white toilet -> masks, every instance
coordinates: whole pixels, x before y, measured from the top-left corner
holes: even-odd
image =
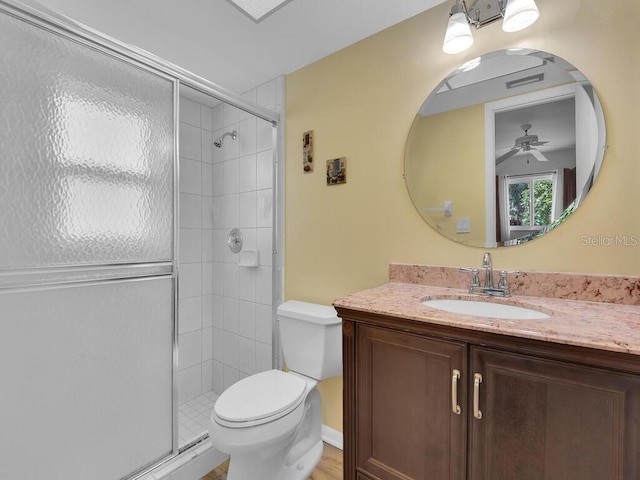
[[[341,321],[333,307],[289,300],[278,308],[278,317],[285,362],[290,371],[271,370],[252,375],[234,384],[221,394],[214,406],[209,425],[210,439],[219,451],[231,455],[227,480],[302,480],[308,478],[322,456],[320,397],[315,385],[321,380],[342,374]]]

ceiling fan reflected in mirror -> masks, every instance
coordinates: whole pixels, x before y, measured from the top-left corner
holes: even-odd
[[[503,162],[521,151],[530,153],[537,161],[549,161],[539,150],[533,147],[544,145],[550,142],[545,141],[539,141],[538,136],[528,133],[532,126],[531,124],[522,124],[521,128],[524,134],[516,139],[513,147],[510,147],[510,150],[496,158],[496,165],[499,165]]]

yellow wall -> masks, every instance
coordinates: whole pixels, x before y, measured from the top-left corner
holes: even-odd
[[[328,304],[336,297],[386,282],[389,262],[479,266],[483,250],[454,243],[435,232],[417,213],[407,193],[402,174],[405,141],[415,115],[427,94],[458,65],[484,53],[509,47],[531,47],[557,54],[574,64],[590,79],[602,100],[607,126],[607,150],[597,183],[580,208],[561,227],[541,239],[521,246],[495,250],[493,263],[496,268],[613,274],[640,274],[640,246],[587,246],[585,241],[617,235],[640,238],[640,156],[636,134],[640,124],[640,37],[636,28],[640,10],[637,0],[536,0],[542,15],[536,24],[521,32],[507,34],[495,23],[474,32],[475,44],[469,51],[456,55],[444,55],[441,48],[450,1],[286,76],[285,298]],[[321,385],[325,424],[342,431],[341,383],[339,377]],[[325,186],[324,160],[343,156],[347,158],[347,185]],[[302,174],[301,137],[305,130],[314,130],[316,170],[313,174]]]
[[[405,154],[405,170],[407,187],[411,193],[411,198],[420,213],[436,231],[455,241],[472,245],[484,245],[486,241],[485,208],[485,166],[484,103],[424,117],[417,115],[410,132]],[[471,233],[456,234],[456,220],[460,217],[471,218]],[[453,216],[445,216],[443,212],[423,209],[443,207],[445,201],[452,201]],[[460,135],[464,135],[464,141],[460,141]]]

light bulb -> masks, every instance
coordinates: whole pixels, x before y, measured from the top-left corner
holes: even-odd
[[[506,32],[515,32],[526,28],[534,23],[539,18],[539,11],[535,3],[535,0],[508,0],[505,10],[502,30]]]
[[[451,54],[459,53],[469,48],[474,42],[470,27],[465,14],[462,12],[458,12],[450,16],[448,24],[442,49],[444,53]]]

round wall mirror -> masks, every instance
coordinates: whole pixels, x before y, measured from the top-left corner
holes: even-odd
[[[540,237],[560,225],[580,204],[591,188],[601,166],[605,144],[605,126],[601,105],[591,84],[574,66],[556,55],[536,50],[514,49],[489,53],[465,63],[440,82],[422,104],[411,127],[405,150],[405,179],[410,196],[418,212],[436,231],[456,242],[484,248],[518,245]]]

